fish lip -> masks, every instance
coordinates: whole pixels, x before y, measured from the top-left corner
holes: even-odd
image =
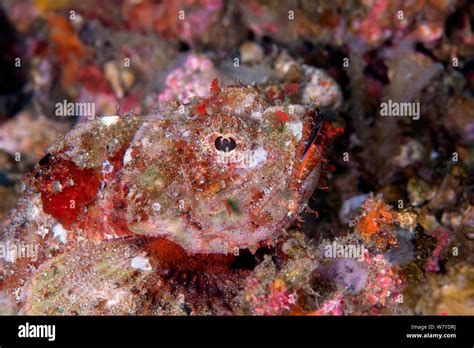
[[[304,152],[303,153],[302,158],[304,158],[312,145],[320,134],[322,126],[324,121],[321,115],[319,108],[315,108],[313,113],[310,117],[313,119],[311,121],[314,125],[311,133],[307,141]]]
[[[305,149],[303,153],[303,158],[305,157],[310,148],[313,144],[313,143],[317,138],[320,133],[322,124],[322,122],[318,122],[314,127],[307,141],[307,143]]]

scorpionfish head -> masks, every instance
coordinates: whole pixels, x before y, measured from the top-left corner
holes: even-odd
[[[293,105],[277,106],[255,87],[231,87],[216,90],[208,99],[197,98],[187,105],[166,105],[151,119],[143,123],[135,135],[132,145],[127,151],[121,182],[126,188],[127,226],[135,234],[165,237],[192,253],[215,253],[224,254],[238,248],[254,248],[269,242],[291,223],[316,187],[321,169],[323,147],[318,147],[316,140],[315,110],[309,106]]]

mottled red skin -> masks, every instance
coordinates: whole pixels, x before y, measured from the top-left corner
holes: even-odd
[[[47,171],[43,172],[39,177],[39,183],[38,188],[41,193],[41,197],[43,202],[44,212],[53,216],[66,228],[70,228],[73,223],[77,221],[78,217],[82,213],[82,208],[88,205],[95,199],[100,183],[99,177],[95,171],[91,169],[79,169],[72,161],[64,160],[52,160]],[[50,189],[53,182],[60,182],[63,187],[62,191],[57,193]],[[69,188],[66,184],[67,180],[74,180],[75,185]]]

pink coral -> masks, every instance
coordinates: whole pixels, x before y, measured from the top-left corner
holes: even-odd
[[[448,232],[442,229],[438,229],[430,233],[437,240],[437,244],[430,258],[426,262],[424,267],[426,272],[437,272],[440,270],[439,261],[440,256],[442,252],[448,243],[449,237]]]
[[[324,302],[323,306],[318,310],[311,313],[309,314],[312,315],[320,316],[323,315],[334,315],[339,316],[344,315],[344,296],[340,293],[338,293],[335,295],[330,299]]]
[[[191,54],[187,56],[183,65],[171,71],[167,77],[165,83],[165,88],[159,96],[159,100],[164,101],[168,101],[176,99],[185,102],[187,102],[189,98],[197,96],[200,97],[208,97],[210,93],[209,86],[218,74],[214,67],[213,63],[205,56],[196,54]]]
[[[290,310],[292,306],[296,301],[296,295],[288,290],[284,282],[279,279],[275,279],[272,283],[268,284],[269,283],[262,284],[258,278],[252,278],[248,280],[247,286],[252,289],[264,289],[264,291],[253,291],[246,296],[246,300],[250,303],[255,314],[260,315],[280,315]]]
[[[375,256],[371,258],[367,250],[365,258],[367,264],[369,265],[369,276],[366,288],[364,292],[360,296],[363,302],[368,302],[371,306],[380,305],[384,306],[387,305],[389,300],[394,300],[400,292],[403,283],[399,275],[391,268],[390,263],[386,260],[382,254],[375,255]]]

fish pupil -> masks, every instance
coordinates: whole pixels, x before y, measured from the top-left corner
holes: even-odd
[[[220,136],[216,138],[215,142],[215,146],[218,151],[222,151],[227,152],[232,151],[236,146],[236,141],[232,138],[227,138]]]

